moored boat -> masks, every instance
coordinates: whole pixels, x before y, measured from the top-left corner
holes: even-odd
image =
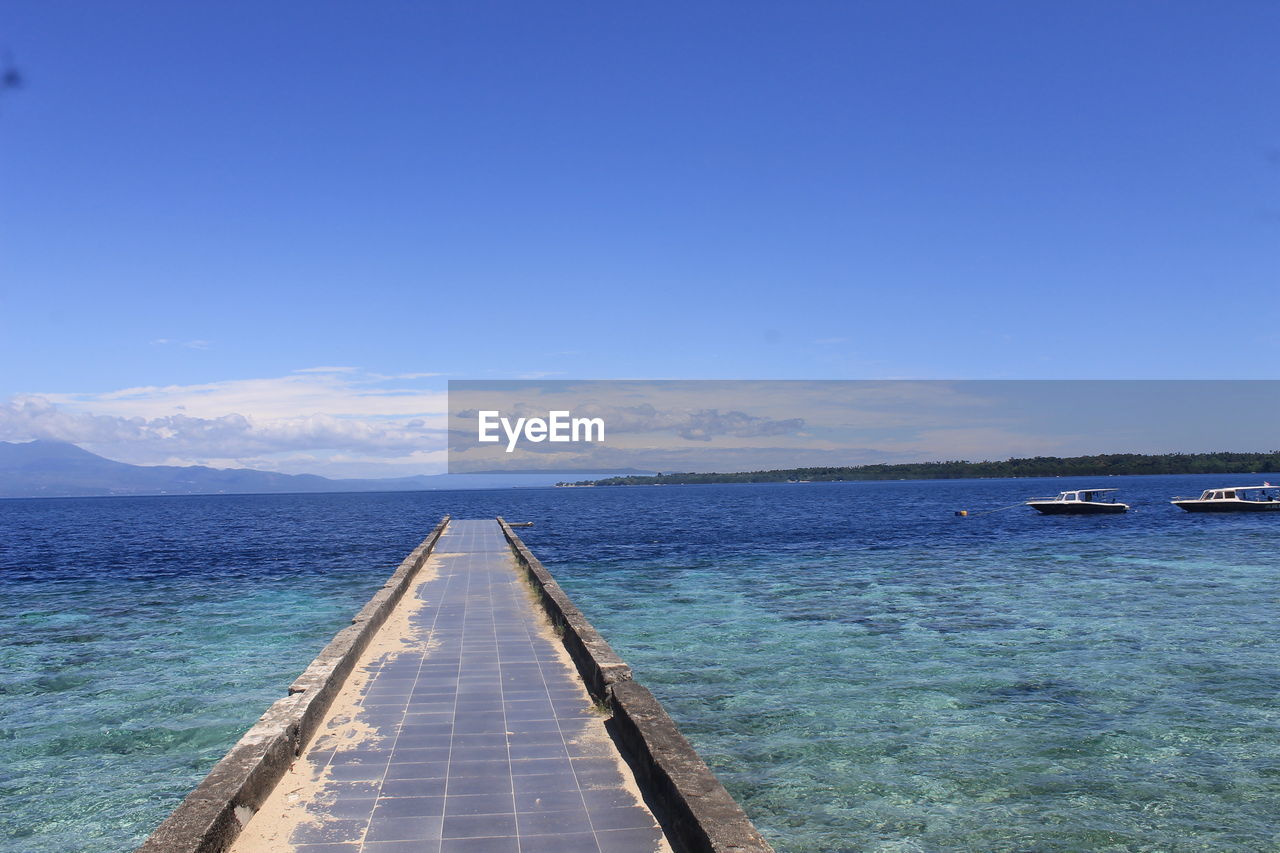
[[[1033,498],[1026,501],[1026,505],[1030,506],[1045,514],[1100,514],[1123,513],[1129,509],[1128,505],[1106,495],[1118,489],[1107,488],[1105,489],[1084,489],[1060,492],[1056,497]]]
[[[1245,512],[1280,511],[1280,488],[1265,482],[1262,486],[1229,487],[1205,490],[1199,498],[1183,497],[1176,497],[1170,502],[1188,512]]]

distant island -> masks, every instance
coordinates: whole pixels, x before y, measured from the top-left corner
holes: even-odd
[[[125,496],[407,491],[467,488],[497,488],[532,485],[551,486],[555,475],[523,476],[517,475],[447,474],[371,479],[340,479],[307,474],[288,474],[244,468],[218,469],[202,466],[140,466],[107,459],[69,443],[50,439],[25,442],[0,442],[0,498]]]
[[[1236,452],[1149,454],[1103,454],[1090,456],[1013,458],[1003,461],[956,461],[783,469],[734,473],[675,473],[646,476],[621,476],[556,484],[564,487],[759,483],[958,479],[1177,474],[1229,474],[1280,472],[1280,450],[1268,453],[1240,453]]]

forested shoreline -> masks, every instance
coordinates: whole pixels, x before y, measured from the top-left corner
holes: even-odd
[[[1002,461],[953,461],[830,467],[814,467],[730,473],[663,473],[648,476],[634,475],[558,484],[562,486],[605,486],[749,483],[1001,478],[1176,474],[1234,474],[1280,472],[1280,451],[1268,453],[1247,453],[1231,452],[1158,454],[1103,454],[1090,456],[1013,458]]]

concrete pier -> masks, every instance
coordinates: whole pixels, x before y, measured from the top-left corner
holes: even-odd
[[[695,850],[768,853],[771,849],[667,716],[504,521],[451,521],[446,518],[318,658],[141,848],[142,853],[202,853],[229,849],[238,853],[374,853],[468,851],[635,853]]]
[[[237,840],[234,851],[295,849],[301,853],[420,851],[652,851],[670,848],[606,734],[603,720],[545,619],[532,605],[529,589],[518,577],[510,548],[496,521],[453,521],[422,569],[423,578],[383,629],[389,642],[372,644],[345,694],[340,694],[310,747]]]

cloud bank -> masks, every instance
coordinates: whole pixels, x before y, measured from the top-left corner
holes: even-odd
[[[389,476],[443,472],[445,392],[422,385],[433,375],[387,376],[370,374],[349,368],[315,368],[276,378],[236,380],[185,386],[144,386],[97,394],[24,394],[0,402],[0,441],[51,439],[72,442],[107,457],[137,464],[197,464],[343,476]]]
[[[134,387],[96,394],[31,393],[0,401],[0,441],[51,439],[71,442],[112,459],[138,464],[209,465],[344,477],[371,477],[501,470],[747,470],[776,467],[1123,452],[1190,452],[1274,450],[1273,425],[1280,416],[1280,381],[876,381],[505,381],[451,383],[453,414],[440,376],[427,373],[375,374],[353,367],[324,365],[281,376],[184,385]],[[531,444],[513,455],[494,444],[476,445],[474,415],[476,409],[496,409],[508,415],[539,416],[556,409],[607,421],[606,445]]]

